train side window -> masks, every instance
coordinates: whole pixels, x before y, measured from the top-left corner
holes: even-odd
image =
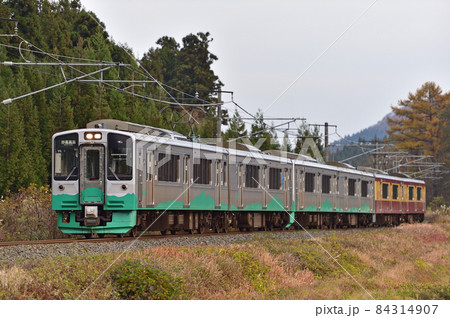
[[[227,163],[225,162],[223,163],[222,174],[222,183],[223,185],[227,185]]]
[[[331,176],[329,175],[322,175],[322,193],[329,194],[331,191]]]
[[[179,180],[179,155],[167,155],[163,153],[159,153],[158,158],[158,181],[176,182],[180,181]]]
[[[351,196],[355,196],[356,192],[356,179],[348,179],[348,195]]]
[[[409,191],[408,195],[408,199],[409,201],[413,201],[414,199],[414,187],[410,186],[409,188],[408,186],[408,191]]]
[[[259,186],[259,166],[251,165],[246,165],[246,169],[245,176],[246,176],[245,181],[245,187],[250,188],[258,188]]]
[[[398,200],[399,196],[398,189],[399,186],[397,185],[393,185],[392,190],[392,196],[393,200]]]
[[[273,189],[278,190],[281,188],[281,169],[275,168],[269,168],[269,189]]]
[[[305,192],[314,192],[315,188],[315,174],[313,173],[305,173]]]
[[[368,197],[368,181],[361,181],[361,197]]]
[[[389,184],[385,183],[383,183],[382,186],[382,198],[384,199],[388,199]]]
[[[210,184],[211,182],[211,168],[212,162],[211,160],[203,159],[199,159],[199,163],[194,163],[193,168],[193,173],[194,183],[199,184]]]
[[[421,187],[417,187],[417,201],[422,201],[422,189]]]

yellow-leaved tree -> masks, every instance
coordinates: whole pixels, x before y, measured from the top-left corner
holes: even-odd
[[[390,127],[387,132],[395,143],[397,148],[407,151],[412,154],[421,155],[432,155],[436,160],[441,152],[443,141],[442,134],[443,124],[441,120],[441,116],[445,109],[449,107],[449,94],[442,94],[442,89],[433,82],[427,82],[413,93],[409,93],[408,99],[398,101],[398,106],[391,106],[394,116],[388,119],[388,123]]]

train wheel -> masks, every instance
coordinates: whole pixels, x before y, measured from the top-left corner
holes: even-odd
[[[167,235],[168,231],[169,230],[164,230],[160,231],[161,233],[161,235]]]
[[[177,231],[176,230],[172,230],[169,232],[173,235],[176,235],[177,233]]]
[[[123,233],[117,234],[117,237],[120,238],[124,238],[125,236],[125,234]]]
[[[98,234],[99,239],[100,238],[104,238],[105,236],[105,234]]]
[[[193,234],[195,234],[196,230],[194,229],[190,229],[189,228],[188,233],[192,235]]]
[[[135,226],[134,228],[130,230],[129,235],[131,237],[136,237],[137,235],[137,229]]]

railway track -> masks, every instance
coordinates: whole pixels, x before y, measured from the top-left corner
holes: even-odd
[[[189,234],[185,233],[172,235],[149,234],[136,237],[115,237],[93,238],[88,239],[84,238],[74,238],[58,239],[46,240],[24,241],[16,241],[0,242],[0,247],[35,245],[63,244],[78,243],[97,243],[118,242],[122,242],[138,240],[151,240],[179,238],[197,238],[215,236],[215,237],[235,235],[239,235],[243,236],[258,233],[288,233],[301,232],[304,230],[293,230],[285,231],[278,230],[263,232],[265,231],[259,231],[241,232],[237,230],[224,233],[217,233],[209,232],[201,234]],[[337,229],[309,230],[307,231],[320,232],[344,232],[350,230],[353,232],[368,231],[381,228],[352,228],[348,229]]]
[[[137,240],[163,239],[180,238],[187,237],[185,238],[198,237],[217,236],[240,235],[247,235],[253,233],[264,233],[262,232],[247,232],[231,231],[227,233],[215,233],[211,232],[200,234],[186,234],[164,235],[145,235],[134,237],[115,237],[93,238],[88,239],[84,238],[76,238],[56,239],[46,240],[24,241],[12,241],[0,242],[0,247],[18,246],[27,245],[38,245],[59,244],[82,243],[94,243],[117,242],[123,242]]]

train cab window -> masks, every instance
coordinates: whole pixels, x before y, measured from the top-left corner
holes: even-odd
[[[389,195],[388,194],[389,188],[389,184],[385,183],[383,183],[382,186],[382,198],[384,199],[388,199]]]
[[[212,162],[211,160],[203,159],[199,159],[199,162],[193,164],[193,175],[194,183],[199,184],[210,184],[211,182],[211,168]]]
[[[108,133],[108,170],[107,172],[108,176],[108,180],[132,180],[133,156],[133,146],[131,137],[119,134],[113,133]]]
[[[305,173],[305,192],[314,192],[315,188],[315,174],[313,173]]]
[[[393,185],[392,190],[392,196],[393,200],[397,200],[399,199],[399,195],[398,190],[399,186],[397,185]]]
[[[417,187],[417,201],[421,201],[422,199],[422,189],[421,187]]]
[[[246,176],[245,181],[245,187],[250,188],[258,188],[259,186],[259,166],[251,165],[246,165],[246,169],[245,176]]]
[[[78,180],[78,134],[74,133],[56,137],[54,140],[54,180]]]
[[[356,192],[356,179],[348,179],[348,195],[351,196],[355,196]]]
[[[331,191],[331,176],[329,175],[322,175],[322,193],[329,194]]]
[[[158,181],[176,182],[180,181],[179,180],[179,161],[180,155],[170,155],[162,153],[158,153]]]
[[[414,199],[414,187],[410,186],[409,188],[408,186],[408,199],[409,201],[413,201]]]
[[[361,197],[368,197],[368,183],[370,182],[366,181],[361,181]]]
[[[277,190],[281,189],[281,169],[275,168],[269,168],[269,189],[272,189]]]

